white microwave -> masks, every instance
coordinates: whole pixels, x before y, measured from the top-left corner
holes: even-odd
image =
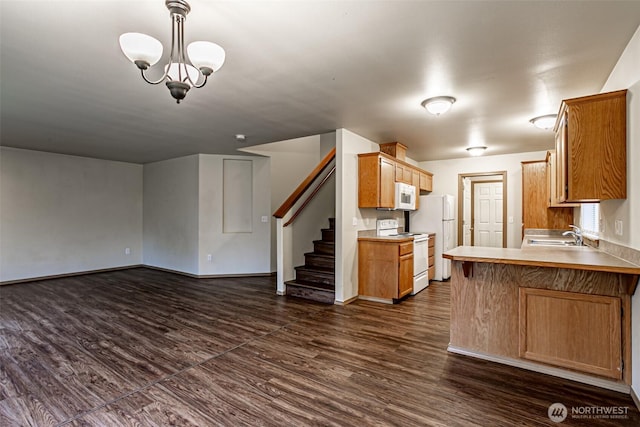
[[[415,210],[416,202],[416,187],[405,183],[397,182],[395,184],[395,199],[394,208],[397,210]]]

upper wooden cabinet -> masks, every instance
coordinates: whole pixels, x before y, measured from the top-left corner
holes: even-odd
[[[522,162],[522,200],[523,229],[569,229],[569,225],[573,223],[573,208],[569,207],[549,209],[548,204],[548,199],[547,164],[546,160],[536,161]]]
[[[402,182],[408,184],[412,184],[412,167],[408,165],[397,162],[395,168],[395,182]]]
[[[431,192],[433,187],[433,176],[431,173],[427,172],[420,171],[420,179],[419,190],[422,192]]]
[[[390,209],[394,208],[395,182],[402,182],[416,186],[417,191],[425,193],[432,191],[432,182],[433,178],[431,173],[411,165],[382,152],[359,154],[358,193],[358,208],[379,208]]]
[[[619,91],[565,100],[562,103],[554,130],[556,135],[556,189],[558,202],[597,202],[601,200],[626,198],[626,90]]]
[[[396,164],[380,153],[367,153],[359,155],[358,207],[363,208],[383,208],[394,209]]]
[[[580,207],[579,203],[560,202],[558,194],[558,188],[556,176],[556,154],[555,150],[548,150],[546,158],[547,197],[547,206],[551,208]]]

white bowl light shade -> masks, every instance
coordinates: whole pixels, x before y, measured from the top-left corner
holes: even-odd
[[[162,44],[159,41],[152,37],[141,33],[124,33],[119,38],[120,47],[127,58],[132,62],[139,61],[143,61],[147,63],[151,66],[158,62],[162,56],[163,50]]]
[[[226,54],[223,48],[217,44],[205,41],[197,41],[189,44],[187,48],[187,53],[191,62],[196,68],[200,69],[204,67],[209,68],[215,72],[216,71],[221,68],[225,61]]]
[[[186,66],[187,72],[191,81],[187,80],[185,81],[186,77],[185,72],[183,67],[180,81],[182,81],[190,85],[195,84],[198,80],[200,73],[197,69],[192,66],[187,64],[177,63],[172,63],[169,69],[168,76],[170,80],[178,81],[179,71],[179,66]],[[165,70],[166,72],[167,67],[166,65]]]
[[[550,115],[539,116],[532,119],[530,121],[535,127],[540,129],[547,130],[552,129],[554,126],[557,118],[557,114],[548,114]]]
[[[466,148],[466,149],[472,157],[473,156],[478,156],[482,155],[487,148],[486,146],[473,146]]]
[[[424,100],[421,104],[428,112],[437,116],[444,113],[448,111],[456,100],[455,98],[448,96],[439,96],[437,97],[431,98]]]

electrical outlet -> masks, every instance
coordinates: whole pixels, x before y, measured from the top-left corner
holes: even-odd
[[[509,216],[508,218],[508,222],[509,224],[513,224],[514,222],[514,218],[513,216]]]
[[[261,222],[263,223],[267,223],[268,221],[268,216],[264,215],[262,216],[261,217]]]
[[[130,248],[126,247],[124,251],[125,255],[130,255],[131,253],[131,252]]]
[[[615,228],[615,234],[621,236],[623,235],[623,221],[621,220],[615,220],[614,224]]]
[[[207,257],[207,261],[211,262],[212,260],[212,254],[208,254]]]
[[[358,219],[357,217],[353,217],[352,222],[352,224],[354,227],[358,225]]]

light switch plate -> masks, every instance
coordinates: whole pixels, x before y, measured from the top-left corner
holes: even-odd
[[[354,227],[358,225],[358,218],[354,217],[353,216],[352,223],[352,224]]]
[[[268,216],[264,215],[262,216],[261,217],[261,222],[263,223],[267,223],[268,221]]]
[[[621,220],[615,220],[615,224],[614,222],[615,228],[615,234],[621,236],[623,235],[623,221]]]

